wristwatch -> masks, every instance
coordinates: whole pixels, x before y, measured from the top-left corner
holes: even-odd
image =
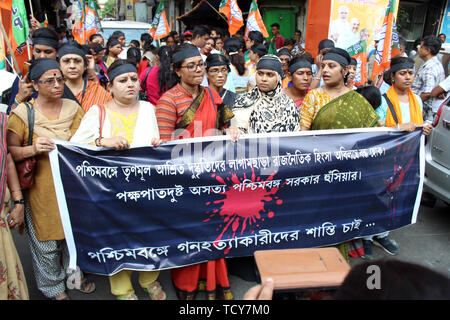
[[[21,199],[13,201],[14,206],[15,205],[20,204],[25,204],[24,199]]]

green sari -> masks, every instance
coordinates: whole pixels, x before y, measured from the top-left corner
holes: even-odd
[[[347,93],[333,100],[320,109],[315,117],[310,130],[342,129],[351,128],[359,128],[374,127],[378,126],[379,117],[369,102],[361,95],[352,90]]]
[[[379,117],[369,102],[361,95],[352,90],[347,93],[333,100],[320,109],[315,117],[310,130],[342,129],[351,128],[362,128],[379,126],[378,122]],[[349,263],[349,253],[348,242],[344,242],[336,246]]]

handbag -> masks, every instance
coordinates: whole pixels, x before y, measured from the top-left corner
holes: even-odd
[[[141,85],[141,90],[142,89],[139,93],[139,100],[144,101],[148,101],[147,86],[146,81],[147,83],[147,78],[149,73],[152,68],[151,65],[147,70],[143,81]],[[142,86],[143,84],[144,86],[143,88]]]
[[[26,190],[31,188],[34,183],[34,174],[36,165],[36,161],[35,157],[31,157],[16,163],[16,168],[18,175],[20,186],[22,190]],[[28,145],[32,145],[32,139],[34,123],[34,109],[30,107],[29,103],[26,103],[28,119],[28,128],[29,132],[28,139]]]

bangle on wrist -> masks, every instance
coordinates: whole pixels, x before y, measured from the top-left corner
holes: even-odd
[[[104,137],[100,137],[96,139],[95,140],[95,145],[98,147],[102,147],[101,141],[103,138]]]
[[[14,200],[13,203],[14,205],[21,204],[25,204],[24,199],[17,199],[19,200]]]

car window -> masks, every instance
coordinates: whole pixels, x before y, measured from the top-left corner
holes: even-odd
[[[127,46],[131,40],[136,40],[140,41],[140,38],[143,33],[147,33],[149,31],[146,29],[127,29],[123,28],[125,29],[120,29],[125,35],[126,42]],[[105,44],[108,39],[113,33],[113,32],[118,30],[119,29],[111,28],[103,28],[103,36],[105,40]]]

